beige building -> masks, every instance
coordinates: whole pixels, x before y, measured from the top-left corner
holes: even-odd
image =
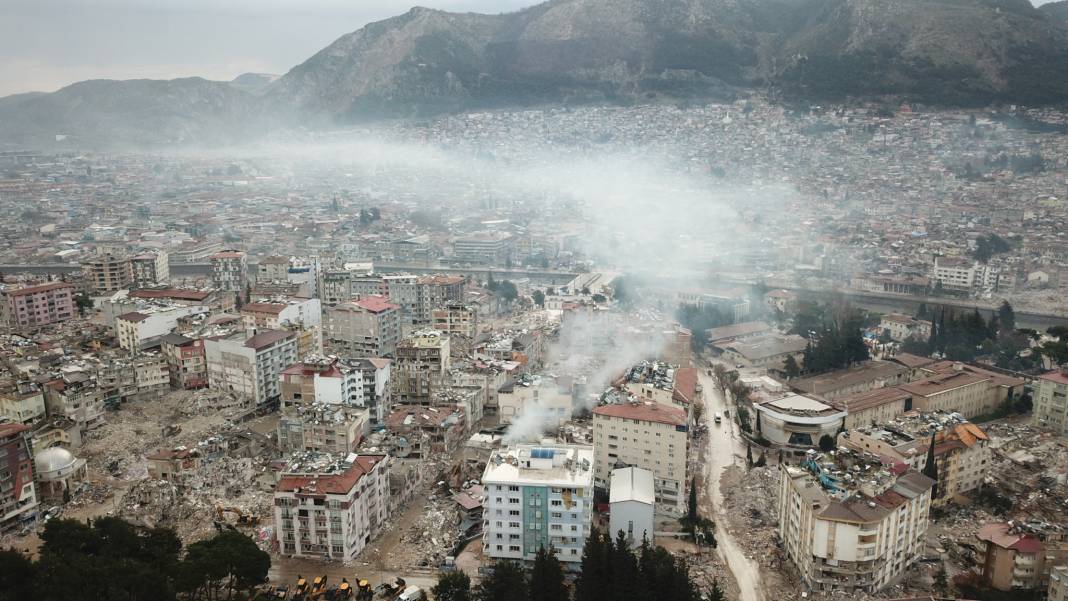
[[[431,327],[448,335],[459,335],[473,340],[478,332],[478,313],[475,308],[461,303],[449,303],[431,311]]]
[[[862,426],[842,433],[838,438],[838,445],[859,452],[870,452],[892,461],[902,463],[917,471],[922,471],[926,464],[931,442],[931,426],[936,424],[934,439],[936,464],[938,468],[938,481],[937,494],[933,500],[934,506],[943,505],[966,493],[979,489],[989,472],[992,459],[988,436],[980,427],[952,414],[940,413],[920,413],[912,412],[875,426]]]
[[[898,387],[888,387],[842,396],[836,399],[835,404],[843,408],[847,413],[844,424],[845,429],[851,429],[889,421],[907,412],[912,410],[912,395]]]
[[[103,253],[92,257],[83,262],[83,270],[87,283],[94,295],[103,295],[130,288],[133,278],[131,263],[128,257],[109,253]]]
[[[1039,377],[1036,381],[1036,388],[1034,402],[1034,416],[1036,420],[1062,434],[1068,433],[1068,366],[1058,371],[1047,372]]]
[[[892,313],[882,316],[880,323],[880,330],[889,332],[891,338],[896,341],[902,342],[910,338],[918,340],[925,341],[930,337],[931,331],[931,321],[916,319],[907,315]]]
[[[913,395],[913,408],[922,411],[957,412],[968,418],[990,413],[1005,401],[1010,401],[1022,393],[1025,381],[1021,378],[1007,376],[972,366],[945,361],[923,368],[926,372],[934,374],[923,379],[901,385],[901,389]]]
[[[354,452],[368,431],[369,419],[368,410],[346,405],[331,405],[318,403],[307,405],[294,405],[283,410],[277,428],[277,437],[279,448],[283,453],[308,451],[315,451],[334,454],[345,454]]]
[[[790,386],[796,391],[810,395],[817,395],[822,398],[832,401],[844,396],[857,394],[908,382],[908,368],[890,361],[867,361],[857,365],[844,369],[798,379],[790,380]]]
[[[896,477],[880,464],[866,461],[860,455],[838,452],[834,457],[810,451],[801,467],[781,465],[778,504],[779,533],[788,558],[798,570],[805,585],[814,591],[875,592],[894,583],[923,555],[929,519],[931,490],[934,481],[912,470]]]
[[[327,351],[347,358],[392,356],[395,352],[400,335],[400,307],[381,296],[366,296],[354,301],[341,303],[326,310],[323,323],[324,331],[324,345]]]
[[[390,461],[388,455],[358,455],[351,453],[340,459],[317,455],[313,457],[304,454],[299,461],[290,463],[281,475],[274,492],[274,526],[280,552],[287,556],[337,560],[347,562],[353,560],[385,525],[389,517],[390,501],[389,475]]]
[[[1054,566],[1068,564],[1068,542],[1064,528],[1060,525],[1042,525],[1019,523],[989,523],[982,526],[977,534],[979,548],[976,557],[983,579],[989,586],[1002,591],[1019,590],[1045,590],[1051,586],[1051,573]]]
[[[689,479],[687,471],[688,421],[686,411],[675,407],[648,402],[603,405],[593,410],[595,461],[595,483],[599,488],[609,489],[611,471],[619,467],[635,466],[653,472],[655,500],[658,511],[678,515],[685,511],[686,489]]]
[[[214,390],[232,393],[236,398],[258,405],[279,399],[281,395],[280,383],[283,370],[297,362],[297,342],[294,333],[275,330],[266,330],[249,337],[244,333],[238,333],[231,336],[205,339],[204,345],[209,387]]]
[[[39,384],[29,380],[22,380],[8,379],[0,383],[0,418],[6,418],[13,422],[30,425],[42,420],[46,417],[46,407],[44,394]]]
[[[449,381],[449,373],[451,362],[449,337],[441,332],[434,330],[425,330],[417,332],[398,343],[393,364],[393,387],[394,397],[400,402],[407,403],[428,404],[436,391]]]

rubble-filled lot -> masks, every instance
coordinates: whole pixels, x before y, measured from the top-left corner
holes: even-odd
[[[60,509],[58,515],[79,519],[115,515],[149,526],[163,525],[175,528],[184,542],[189,543],[210,536],[219,527],[229,527],[234,520],[233,514],[218,515],[216,507],[235,507],[260,519],[255,533],[263,546],[268,546],[271,522],[271,494],[273,479],[266,466],[273,453],[261,452],[272,444],[271,437],[250,432],[247,424],[233,424],[232,418],[243,413],[241,407],[228,398],[206,390],[169,392],[158,400],[131,402],[107,414],[105,424],[84,434],[82,447],[71,450],[87,462],[87,478],[74,491],[69,502]],[[157,451],[173,449],[180,446],[200,451],[200,468],[188,475],[181,488],[172,482],[149,479],[147,456]],[[8,538],[0,542],[31,550],[37,546],[36,535]]]

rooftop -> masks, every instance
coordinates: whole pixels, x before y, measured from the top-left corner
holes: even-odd
[[[655,501],[653,472],[645,469],[634,467],[612,469],[610,484],[610,503],[630,501],[636,501],[647,504],[653,505]]]
[[[483,484],[502,483],[528,484],[543,486],[572,487],[589,488],[593,483],[593,472],[594,452],[592,447],[563,445],[519,445],[495,451],[491,455],[482,479]]]
[[[896,377],[905,371],[904,366],[888,361],[867,361],[846,369],[799,379],[791,381],[791,386],[796,389],[807,393],[824,394],[844,389],[858,384]]]
[[[320,461],[325,457],[311,454],[303,454],[294,457],[282,471],[282,475],[276,486],[276,492],[292,492],[302,495],[348,494],[358,483],[363,476],[372,472],[377,465],[386,459],[386,455],[358,455],[353,453],[342,459],[334,459],[324,464]]]
[[[273,330],[264,330],[245,341],[244,346],[258,350],[288,338],[295,338],[295,334],[287,331]]]
[[[614,417],[659,423],[683,427],[687,425],[686,411],[676,407],[649,402],[627,403],[603,405],[594,409],[592,414],[608,417]]]
[[[74,289],[74,285],[64,282],[54,282],[10,290],[5,290],[4,294],[8,296],[21,296],[45,292],[62,289]]]

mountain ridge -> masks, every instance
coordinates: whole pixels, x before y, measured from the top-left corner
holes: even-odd
[[[624,0],[552,0],[514,12],[495,15],[450,12],[418,7],[342,36],[283,75],[245,74],[228,83],[200,79],[79,82],[53,93],[0,100],[0,139],[34,139],[65,132],[77,139],[156,144],[238,141],[280,125],[326,126],[370,118],[423,116],[452,111],[547,104],[733,98],[743,90],[762,89],[774,95],[825,101],[886,97],[947,105],[984,105],[992,103],[1048,104],[1068,101],[1068,23],[1056,17],[1057,8],[1035,9],[1024,0]]]

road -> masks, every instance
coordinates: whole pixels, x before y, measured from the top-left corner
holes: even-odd
[[[704,469],[704,480],[706,484],[707,501],[711,503],[713,520],[717,523],[716,538],[718,543],[717,552],[733,574],[740,590],[740,601],[766,601],[767,595],[762,583],[758,564],[747,557],[738,542],[729,531],[720,486],[720,478],[726,467],[744,462],[744,450],[735,420],[724,418],[721,425],[714,424],[714,416],[716,412],[723,414],[729,407],[715,384],[715,379],[707,374],[707,368],[699,369],[705,407],[704,415],[708,428],[706,455]]]

